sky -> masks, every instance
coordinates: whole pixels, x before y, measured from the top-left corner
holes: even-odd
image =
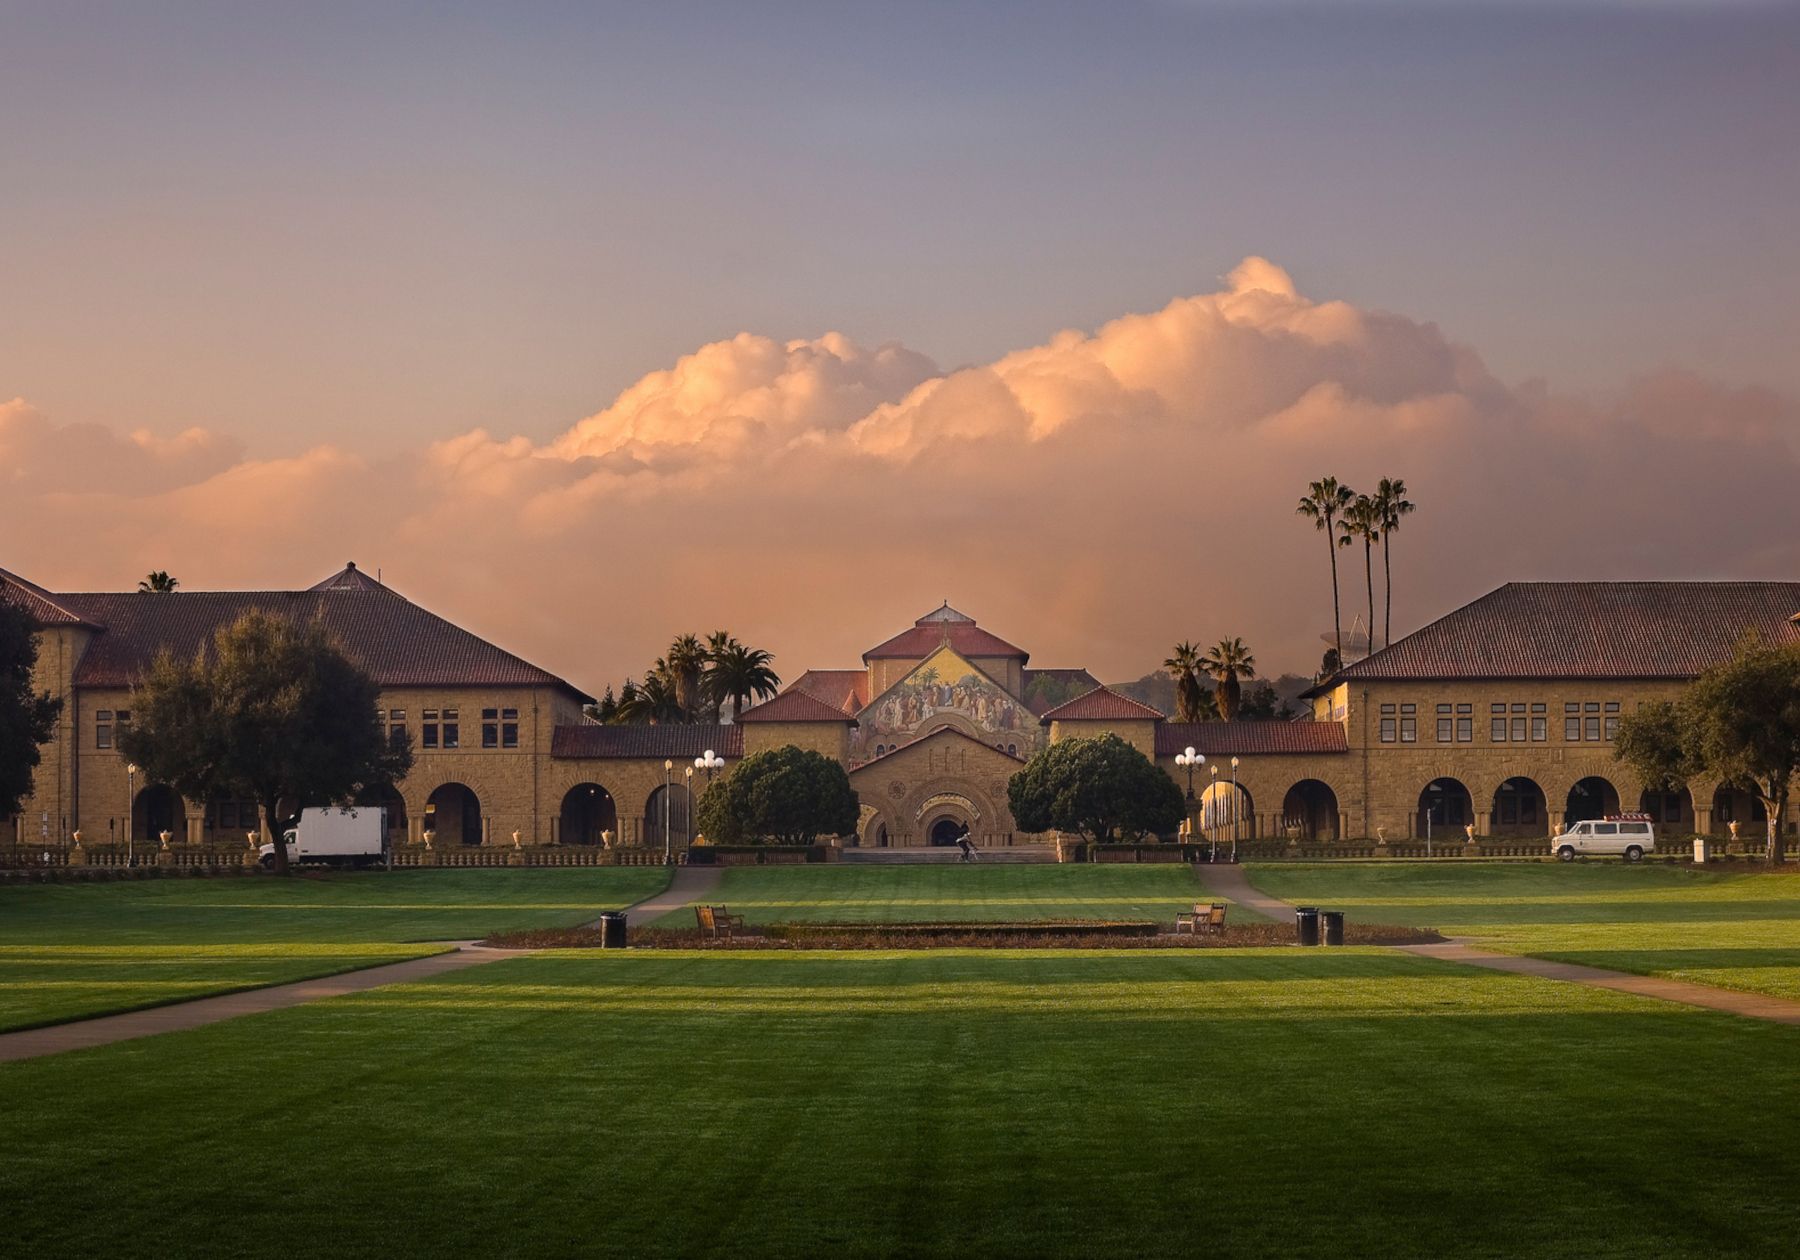
[[[777,652],[781,672],[844,664],[946,598],[1051,664],[1134,678],[1182,638],[1246,637],[1267,671],[1314,669],[1330,614],[1326,546],[1291,509],[1309,479],[1404,477],[1421,509],[1394,540],[1396,633],[1510,578],[1800,576],[1800,318],[1800,6],[1747,3],[1283,3],[250,6],[0,3],[0,564],[54,589],[122,588],[163,567],[192,587],[304,586],[354,558],[405,593],[593,690],[641,669],[676,631],[724,626]]]

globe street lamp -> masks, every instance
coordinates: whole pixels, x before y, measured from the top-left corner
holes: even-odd
[[[1193,787],[1194,767],[1205,763],[1205,755],[1197,753],[1193,746],[1188,746],[1175,757],[1176,764],[1186,769],[1187,773],[1186,808],[1190,835],[1196,813],[1196,805]]]

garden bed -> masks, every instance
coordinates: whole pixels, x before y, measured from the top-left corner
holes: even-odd
[[[709,937],[694,929],[633,928],[628,935],[632,948],[669,949],[737,949],[820,950],[972,948],[1129,949],[1249,948],[1297,945],[1292,923],[1254,922],[1227,926],[1222,933],[1206,935],[1172,934],[1159,924],[1142,922],[1068,921],[1064,922],[932,924],[775,924],[742,932],[732,939]],[[496,934],[482,943],[506,949],[599,949],[602,941],[598,928],[520,930]],[[1347,923],[1345,945],[1390,945],[1440,943],[1447,938],[1433,930],[1402,926]]]

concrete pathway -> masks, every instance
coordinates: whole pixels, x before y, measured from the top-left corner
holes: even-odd
[[[1800,1026],[1800,1001],[1730,990],[1653,976],[1644,976],[1581,965],[1493,952],[1476,947],[1459,938],[1442,943],[1390,947],[1423,957],[1508,973],[1569,982],[1792,1025]],[[1291,921],[1294,905],[1254,888],[1240,866],[1196,865],[1201,880],[1208,888],[1252,912],[1277,921]]]
[[[628,918],[628,925],[647,926],[659,916],[682,908],[699,898],[708,896],[717,890],[722,880],[723,868],[711,866],[682,866],[675,868],[675,873],[668,886],[662,892],[625,908]],[[597,926],[597,920],[584,926]]]
[[[395,984],[417,981],[532,952],[488,948],[471,941],[441,942],[454,947],[449,952],[330,976],[180,1002],[163,1006],[0,1035],[0,1062],[21,1060],[203,1026],[242,1016],[276,1010]],[[681,867],[664,891],[625,908],[629,914],[645,916],[645,921],[687,904],[690,899],[711,892],[719,883],[719,869]]]

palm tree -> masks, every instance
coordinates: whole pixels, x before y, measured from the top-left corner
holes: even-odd
[[[180,582],[165,571],[157,570],[149,573],[138,585],[138,592],[143,593],[164,593],[175,592]]]
[[[1190,723],[1199,721],[1203,692],[1199,677],[1202,668],[1200,648],[1190,642],[1184,641],[1173,648],[1173,655],[1163,662],[1163,668],[1171,674],[1175,681],[1176,719],[1181,722]]]
[[[708,659],[706,649],[694,634],[685,634],[676,638],[671,645],[665,663],[660,661],[672,686],[674,698],[683,715],[683,720],[693,721],[698,715],[698,708],[701,698],[701,680]]]
[[[1365,550],[1365,563],[1369,616],[1368,624],[1369,652],[1374,651],[1375,606],[1372,575],[1372,549],[1381,539],[1382,519],[1379,507],[1374,499],[1367,495],[1357,495],[1352,503],[1343,513],[1339,522],[1339,546],[1350,546],[1354,539],[1361,539]]]
[[[682,722],[686,715],[677,700],[673,682],[664,661],[659,659],[640,685],[634,685],[629,679],[622,690],[614,720],[622,724],[669,724]]]
[[[706,687],[714,704],[721,709],[729,700],[733,724],[738,721],[744,705],[753,698],[768,698],[778,693],[782,681],[771,668],[772,654],[765,650],[752,648],[730,638],[726,644],[711,653],[706,679]]]
[[[1341,661],[1342,653],[1341,616],[1336,556],[1337,543],[1335,526],[1338,519],[1357,497],[1350,488],[1340,484],[1335,477],[1327,477],[1310,483],[1308,494],[1299,500],[1297,512],[1313,520],[1317,529],[1327,534],[1333,592],[1334,624],[1334,643]]]
[[[1216,680],[1215,697],[1221,720],[1232,721],[1238,712],[1241,690],[1240,680],[1254,677],[1255,664],[1254,657],[1241,638],[1224,639],[1207,651],[1200,661],[1202,670]]]
[[[1417,506],[1405,498],[1407,489],[1403,480],[1383,478],[1379,483],[1374,499],[1379,511],[1384,561],[1384,647],[1391,643],[1391,537],[1400,527],[1403,517],[1415,511]]]

